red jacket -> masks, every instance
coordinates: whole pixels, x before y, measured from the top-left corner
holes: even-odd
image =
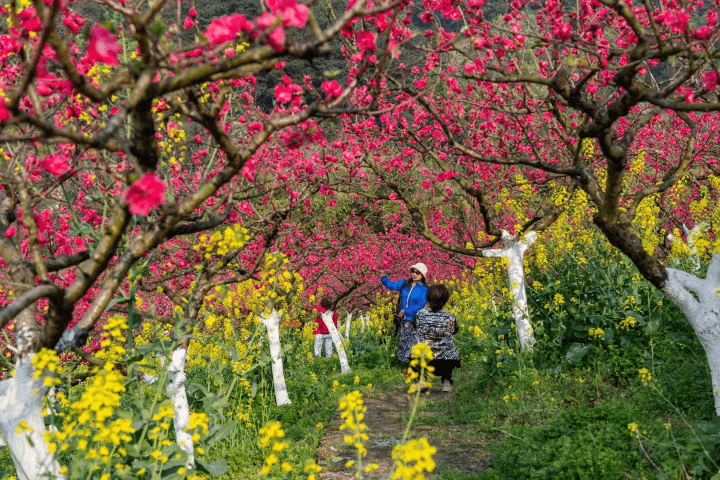
[[[328,334],[330,333],[327,328],[323,320],[322,321],[322,316],[319,317],[315,319],[317,326],[313,333],[314,334]],[[332,319],[335,326],[337,329],[337,311],[333,311]],[[326,312],[326,309],[320,306],[312,307],[322,315],[322,313]]]

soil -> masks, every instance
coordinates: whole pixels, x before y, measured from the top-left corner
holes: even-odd
[[[456,409],[457,404],[453,394],[442,392],[440,386],[435,386],[426,393],[421,393],[418,411],[421,421],[416,421],[408,438],[415,439],[424,437],[438,450],[432,459],[437,463],[434,471],[426,474],[426,478],[435,478],[441,475],[447,478],[473,478],[473,474],[484,471],[491,463],[491,459],[483,446],[484,440],[474,436],[477,429],[464,424],[449,422],[445,419]],[[392,449],[402,438],[411,410],[414,396],[407,393],[407,385],[397,385],[390,388],[390,392],[375,390],[363,394],[363,400],[367,410],[364,421],[368,428],[366,432],[370,439],[364,443],[368,451],[362,465],[377,464],[379,469],[363,475],[363,479],[389,479],[393,468]],[[355,466],[349,468],[345,466],[348,461],[356,459],[356,451],[344,442],[345,431],[340,431],[339,426],[344,422],[336,411],[325,427],[325,435],[319,442],[316,461],[324,470],[317,476],[322,480],[337,480],[354,478]],[[438,427],[430,426],[433,416],[442,418]]]

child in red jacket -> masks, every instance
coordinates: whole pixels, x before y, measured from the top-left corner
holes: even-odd
[[[317,326],[313,333],[315,335],[314,340],[314,355],[317,357],[321,357],[323,342],[325,346],[325,357],[330,358],[333,353],[333,343],[331,335],[322,318],[322,314],[327,311],[332,307],[332,302],[326,297],[321,298],[320,306],[312,307],[320,313],[319,317],[315,319]],[[337,329],[337,312],[333,310],[332,319],[334,324]]]

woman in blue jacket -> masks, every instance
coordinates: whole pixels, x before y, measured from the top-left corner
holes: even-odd
[[[426,282],[427,268],[424,263],[416,263],[410,267],[410,278],[404,280],[392,281],[386,276],[381,277],[381,281],[386,288],[400,292],[397,315],[400,319],[400,323],[398,339],[398,350],[397,359],[404,363],[410,362],[411,350],[418,339],[412,322],[417,312],[423,308],[427,302],[427,286]]]

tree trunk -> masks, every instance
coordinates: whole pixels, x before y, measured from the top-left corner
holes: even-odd
[[[269,341],[270,352],[272,360],[272,369],[273,381],[277,406],[292,404],[288,395],[284,374],[279,334],[279,313],[273,309],[269,317],[264,314],[260,317],[267,330]]]
[[[347,315],[345,329],[345,338],[349,338],[350,336],[350,332],[352,320],[352,313],[349,312]]]
[[[331,335],[334,344],[340,360],[341,368],[341,373],[346,374],[351,373],[351,370],[349,366],[345,350],[344,351],[343,341],[339,334],[339,333],[332,320],[333,311],[329,310],[321,315],[322,319]]]
[[[532,351],[535,341],[533,329],[529,319],[529,311],[526,294],[523,261],[523,256],[531,244],[535,242],[537,237],[535,232],[528,233],[525,237],[525,241],[518,241],[503,230],[503,241],[506,247],[505,249],[484,250],[482,254],[486,257],[503,257],[508,259],[508,275],[510,290],[513,297],[512,311],[516,326],[518,336],[522,350]]]
[[[187,379],[184,369],[186,361],[187,352],[187,348],[178,348],[173,352],[168,369],[170,376],[170,382],[167,387],[168,396],[173,405],[174,415],[173,420],[177,443],[181,449],[188,454],[187,467],[194,467],[194,447],[191,433],[187,432],[190,415],[190,411],[185,388],[185,383]]]
[[[720,256],[714,254],[705,279],[701,279],[696,276],[686,272],[670,268],[667,269],[668,278],[662,290],[669,299],[684,313],[691,324],[705,351],[708,359],[711,375],[716,414],[720,417],[720,300],[716,294],[720,285]]]
[[[50,478],[61,480],[65,478],[60,472],[60,466],[55,459],[53,454],[49,453],[45,439],[46,429],[43,416],[43,397],[45,390],[42,377],[33,379],[34,369],[31,354],[20,358],[16,363],[15,373],[13,377],[0,383],[0,433],[6,441],[16,468],[17,480],[35,480],[41,478]]]

